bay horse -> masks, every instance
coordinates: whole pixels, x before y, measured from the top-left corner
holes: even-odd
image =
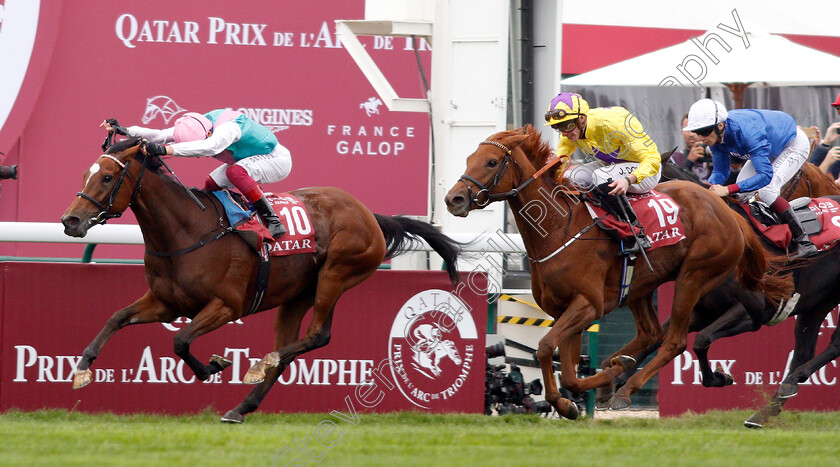
[[[794,353],[791,362],[792,371],[784,378],[769,404],[744,422],[747,427],[760,428],[773,416],[778,415],[786,400],[797,393],[798,385],[829,362],[840,356],[840,332],[834,332],[827,348],[815,357],[817,340],[821,324],[827,315],[840,301],[840,243],[814,258],[793,263],[789,268],[793,273],[795,291],[801,295],[790,316],[796,316]],[[703,385],[707,387],[723,387],[734,383],[732,376],[721,371],[713,371],[708,358],[709,348],[715,340],[744,333],[757,331],[774,320],[778,307],[759,291],[747,290],[730,276],[715,289],[701,298],[692,313],[688,332],[697,332],[693,347],[701,373]],[[783,187],[782,194],[788,200],[797,199],[801,193],[811,197],[828,197],[840,203],[840,190],[831,179],[811,163],[806,163],[796,177]],[[663,180],[688,180],[708,188],[694,174],[671,163],[665,163],[662,168]],[[638,365],[657,349],[655,345],[634,357]],[[762,237],[762,242],[767,249],[779,254],[785,253]],[[635,368],[631,368],[615,381],[620,386]],[[602,403],[606,401],[608,392],[597,396]],[[743,215],[743,210],[733,206],[738,215]],[[667,319],[663,326],[667,329],[670,323]]]
[[[450,214],[462,217],[495,201],[506,200],[511,208],[530,260],[533,297],[538,305],[556,321],[540,341],[536,354],[541,366],[547,401],[565,418],[573,419],[579,416],[576,404],[561,396],[553,375],[552,354],[558,348],[562,369],[573,369],[579,360],[582,332],[593,322],[619,305],[622,263],[617,242],[599,232],[579,196],[564,185],[556,183],[547,165],[556,156],[532,126],[495,133],[467,157],[467,170],[444,198]],[[609,408],[616,410],[629,408],[631,396],[663,366],[685,350],[689,317],[695,303],[733,272],[749,288],[758,289],[779,300],[789,295],[790,279],[764,273],[770,259],[747,222],[730,210],[720,198],[690,182],[676,182],[661,189],[679,205],[679,215],[686,238],[680,242],[652,250],[647,254],[653,269],[637,267],[631,283],[627,302],[637,323],[636,337],[610,358],[611,365],[595,375],[579,379],[573,371],[561,371],[561,386],[573,393],[611,384],[630,364],[623,355],[633,355],[664,339],[663,345],[651,363],[632,376],[612,397]],[[676,281],[671,327],[663,331],[652,302],[652,295],[658,286],[672,280]],[[539,222],[533,221],[535,211],[540,213]]]
[[[114,313],[84,352],[75,372],[73,387],[78,389],[92,382],[90,367],[110,337],[119,329],[133,324],[169,322],[183,316],[192,320],[174,336],[174,351],[202,381],[230,365],[229,361],[215,355],[206,366],[190,353],[190,344],[200,336],[242,317],[255,301],[258,254],[237,235],[223,235],[208,241],[212,234],[229,231],[229,223],[222,219],[223,208],[213,194],[193,189],[188,191],[163,173],[161,159],[146,155],[136,137],[112,145],[84,175],[84,188],[71,203],[61,219],[67,235],[84,238],[89,228],[131,208],[141,229],[146,249],[144,260],[149,290],[132,304]],[[373,274],[384,260],[403,251],[413,240],[424,239],[444,260],[451,281],[458,282],[456,263],[462,246],[429,224],[399,216],[388,217],[371,213],[362,203],[341,189],[327,187],[302,189],[290,192],[304,203],[315,232],[315,252],[271,258],[269,281],[257,312],[276,307],[274,350],[253,366],[245,376],[246,383],[259,383],[242,402],[222,417],[223,422],[242,422],[245,415],[255,410],[287,365],[298,355],[328,344],[335,304],[341,295]],[[302,318],[313,307],[313,319],[304,336],[299,338]],[[203,211],[192,197],[203,199],[210,207]]]

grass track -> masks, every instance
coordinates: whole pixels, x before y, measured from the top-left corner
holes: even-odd
[[[295,443],[310,438],[307,445],[313,456],[322,456],[321,465],[385,465],[401,467],[415,465],[564,465],[699,465],[708,466],[837,465],[836,441],[840,426],[840,413],[785,412],[763,430],[747,430],[741,422],[752,413],[747,411],[711,412],[701,415],[689,414],[678,418],[597,420],[585,419],[573,422],[520,415],[489,417],[481,415],[440,415],[419,413],[361,414],[356,426],[329,414],[251,414],[243,425],[220,424],[219,415],[210,411],[188,416],[85,414],[52,410],[33,412],[10,411],[0,415],[0,465],[202,465],[285,465],[299,458],[309,465],[317,463],[297,448]],[[324,419],[336,423],[320,425],[322,430],[333,427],[333,433],[321,432],[321,439],[334,442],[334,446],[325,448],[315,440],[317,427]],[[287,447],[288,454],[276,456]]]

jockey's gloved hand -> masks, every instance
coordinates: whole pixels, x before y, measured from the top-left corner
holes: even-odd
[[[153,156],[161,156],[166,155],[166,150],[165,146],[153,143],[147,142],[145,144],[145,148],[148,155]]]
[[[111,126],[113,131],[118,134],[125,136],[130,136],[128,130],[121,126],[119,124],[117,120],[113,118],[110,118],[105,120],[106,123]]]

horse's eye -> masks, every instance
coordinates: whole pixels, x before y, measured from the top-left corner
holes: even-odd
[[[499,162],[498,160],[494,159],[493,159],[488,162],[488,167],[493,168],[497,166],[498,166]]]
[[[112,181],[113,180],[113,176],[111,175],[104,175],[102,178],[102,182],[104,183],[108,183]]]

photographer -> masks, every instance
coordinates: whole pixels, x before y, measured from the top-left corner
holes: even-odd
[[[0,180],[9,179],[18,179],[18,170],[17,165],[12,165],[8,166],[4,165],[0,165]],[[5,158],[5,154],[0,151],[0,162]]]
[[[698,136],[693,132],[681,130],[685,145],[681,151],[675,151],[671,158],[676,164],[682,168],[690,171],[696,175],[701,181],[706,182],[712,170],[712,159],[711,152],[706,144],[699,141]],[[687,126],[688,115],[686,112],[681,122],[681,129]]]

